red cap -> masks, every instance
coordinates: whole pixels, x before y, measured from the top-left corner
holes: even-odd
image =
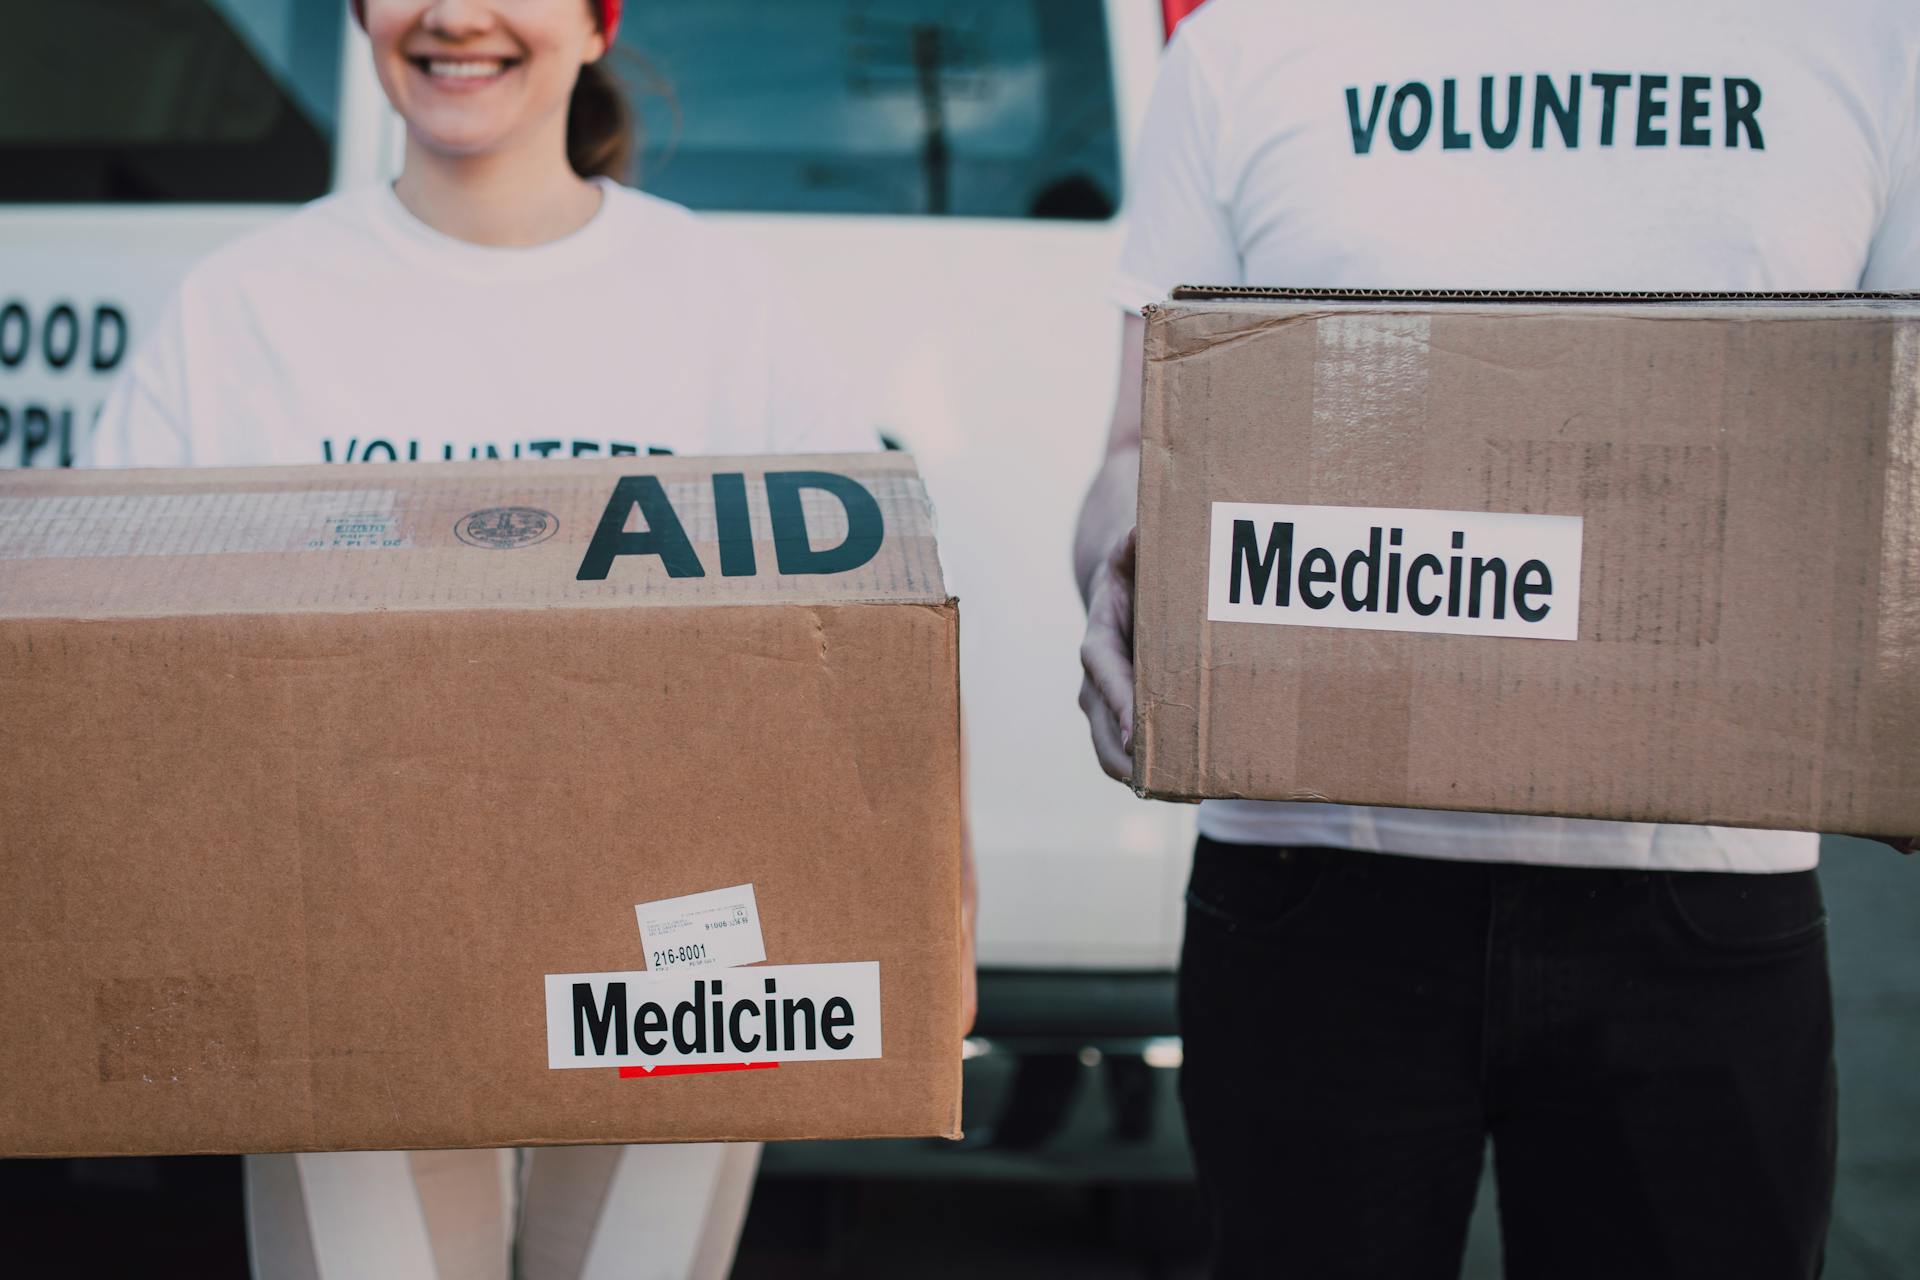
[[[600,26],[610,48],[613,44],[621,14],[622,0],[593,0],[600,19]],[[364,0],[350,0],[350,6],[356,20],[364,27]]]
[[[1188,16],[1201,5],[1202,0],[1163,0],[1162,6],[1164,26],[1163,30],[1165,38],[1170,40],[1177,26]]]

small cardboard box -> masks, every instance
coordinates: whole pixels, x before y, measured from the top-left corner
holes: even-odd
[[[908,458],[877,454],[823,458],[646,459],[173,472],[0,473],[0,1081],[0,1155],[216,1152],[958,1134],[960,1107],[960,818],[956,604],[946,595],[922,485]]]
[[[1920,830],[1920,301],[1866,296],[1339,294],[1183,290],[1148,315],[1139,527],[1135,786],[1143,795],[1316,801],[1901,835]]]

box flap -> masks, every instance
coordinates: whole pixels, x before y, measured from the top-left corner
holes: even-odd
[[[251,613],[887,602],[940,603],[947,598],[925,490],[911,458],[898,452],[807,457],[698,459],[669,457],[411,464],[406,466],[66,472],[16,471],[0,474],[0,616],[93,618]]]
[[[1251,299],[1353,302],[1392,301],[1455,302],[1597,302],[1759,302],[1763,303],[1846,302],[1854,303],[1905,302],[1920,300],[1920,292],[1801,291],[1609,291],[1477,289],[1352,289],[1284,287],[1241,285],[1179,285],[1170,294],[1173,301],[1246,300]]]

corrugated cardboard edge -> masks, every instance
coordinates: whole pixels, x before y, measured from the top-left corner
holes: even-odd
[[[1533,307],[1546,314],[1585,313],[1600,317],[1675,322],[1722,319],[1756,322],[1846,318],[1885,318],[1891,314],[1910,313],[1920,293],[1700,293],[1461,290],[1372,290],[1292,289],[1245,286],[1179,286],[1167,301],[1142,308],[1147,324],[1147,380],[1153,379],[1153,360],[1181,360],[1249,339],[1273,328],[1359,314],[1433,316],[1445,314],[1524,315]],[[1225,332],[1187,335],[1183,327],[1220,314],[1239,317],[1240,325]],[[1167,329],[1157,356],[1153,336],[1157,324]]]
[[[953,738],[959,758],[954,778],[954,800],[957,819],[951,865],[956,880],[953,892],[955,937],[962,945],[962,965],[970,961],[977,965],[977,956],[969,955],[965,948],[965,860],[969,857],[970,827],[966,819],[967,808],[963,672],[960,644],[960,613],[958,597],[949,595],[942,606],[924,606],[949,617],[949,657],[955,677],[952,728]],[[957,1019],[949,1075],[951,1096],[944,1130],[931,1136],[957,1141],[963,1138],[964,1042],[968,1030]]]
[[[1145,327],[1141,417],[1142,433],[1136,527],[1143,531],[1137,546],[1134,645],[1136,660],[1132,730],[1133,790],[1143,798],[1193,800],[1202,771],[1204,719],[1198,712],[1205,702],[1204,664],[1176,674],[1163,658],[1145,662],[1141,657],[1165,645],[1158,616],[1137,607],[1139,601],[1164,598],[1166,567],[1157,544],[1145,532],[1164,527],[1164,512],[1177,476],[1172,476],[1175,461],[1168,436],[1170,392],[1167,371],[1169,364],[1190,353],[1178,347],[1175,326],[1188,309],[1149,305],[1143,312]],[[1167,714],[1147,714],[1168,707],[1183,708],[1186,712],[1175,725]],[[1165,683],[1155,688],[1146,673],[1161,672]],[[1203,632],[1211,625],[1202,619]]]
[[[681,1145],[703,1143],[845,1141],[936,1138],[957,1140],[963,1137],[958,1125],[958,1104],[950,1131],[935,1133],[881,1129],[857,1132],[802,1132],[774,1137],[746,1134],[690,1138],[649,1137],[636,1139],[556,1138],[536,1134],[518,1135],[484,1147],[456,1146],[416,1143],[409,1150],[468,1150],[528,1147],[590,1147],[616,1145]],[[122,1158],[152,1155],[175,1156],[220,1156],[264,1154],[304,1154],[313,1151],[312,1146],[274,1146],[239,1152],[227,1146],[196,1148],[170,1148],[144,1152],[127,1148],[101,1149],[63,1149],[39,1151],[8,1151],[4,1159]],[[327,1147],[326,1152],[384,1151],[393,1149],[390,1145],[350,1145],[334,1144]]]
[[[1438,303],[1476,302],[1603,303],[1655,302],[1770,302],[1779,303],[1832,302],[1865,304],[1920,300],[1920,292],[1872,291],[1609,291],[1426,288],[1422,289],[1369,288],[1355,289],[1238,285],[1190,285],[1178,285],[1169,293],[1172,301],[1230,301],[1253,300],[1358,302],[1412,301]]]

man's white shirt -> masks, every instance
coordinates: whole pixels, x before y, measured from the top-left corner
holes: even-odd
[[[1505,0],[1466,7],[1396,0],[1355,7],[1257,0],[1210,0],[1175,33],[1151,101],[1135,165],[1115,301],[1135,311],[1181,284],[1260,284],[1272,286],[1698,290],[1920,290],[1920,7],[1909,0],[1671,4],[1640,0],[1593,6],[1549,6]],[[1663,869],[1793,871],[1816,864],[1818,839],[1804,833],[1308,804],[1220,801],[1201,805],[1201,832],[1228,842],[1326,845],[1444,858]]]

